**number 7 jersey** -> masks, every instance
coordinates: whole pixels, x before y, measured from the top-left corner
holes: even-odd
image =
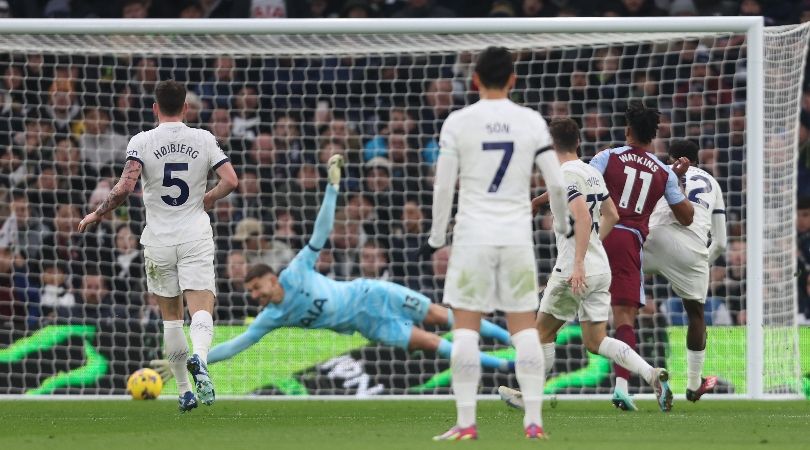
[[[643,242],[649,231],[649,223],[650,217],[658,201],[663,197],[670,206],[684,201],[685,197],[678,184],[677,175],[654,155],[639,147],[625,146],[604,150],[600,152],[590,161],[590,165],[602,173],[604,179],[611,197],[616,206],[620,218],[616,227],[628,229],[637,233]]]
[[[453,245],[484,245],[488,246],[521,245],[533,245],[530,197],[531,177],[535,161],[544,165],[541,152],[553,156],[551,167],[540,167],[541,171],[558,170],[559,164],[551,149],[551,139],[546,122],[536,111],[516,104],[507,99],[482,100],[450,114],[443,124],[440,137],[441,152],[453,155],[458,159],[459,175],[458,208],[453,235]]]
[[[191,128],[180,122],[166,122],[151,130],[139,133],[131,139],[127,148],[127,160],[139,161],[143,167],[141,176],[144,204],[146,212],[146,226],[141,237],[141,244],[145,246],[166,247],[213,237],[209,216],[204,210],[203,202],[209,171],[217,168],[228,161],[212,134],[206,130]]]

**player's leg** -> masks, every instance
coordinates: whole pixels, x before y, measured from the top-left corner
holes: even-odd
[[[203,403],[207,405],[213,404],[215,400],[215,394],[214,385],[207,368],[207,359],[213,336],[214,329],[212,316],[215,300],[214,246],[212,238],[188,243],[178,246],[178,277],[180,286],[183,291],[191,318],[190,333],[192,344],[192,356],[187,360],[186,365],[195,382],[197,393]]]
[[[435,304],[430,304],[427,314],[422,322],[423,324],[440,326],[452,328],[454,324],[454,317],[451,309]],[[496,340],[505,345],[512,345],[508,331],[497,325],[483,318],[480,326],[480,335],[485,338],[491,338]]]
[[[433,351],[445,359],[451,359],[453,344],[449,341],[434,333],[428,332],[422,329],[415,327],[411,327],[411,333],[407,348],[410,350],[422,350]],[[510,371],[512,367],[511,361],[489,355],[479,351],[480,361],[481,366],[485,368],[504,371]]]
[[[608,257],[612,275],[610,289],[613,318],[614,334],[615,338],[627,344],[631,349],[635,350],[637,345],[634,327],[639,308],[643,301],[641,267],[641,237],[632,231],[623,229],[614,229],[603,242]],[[620,396],[628,397],[628,382],[630,375],[628,370],[614,363],[614,372],[616,376],[616,382],[614,392],[618,391]]]
[[[536,325],[537,295],[537,276],[533,245],[525,246],[503,247],[498,249],[498,270],[494,307],[506,313],[507,326],[516,352],[515,363],[515,372],[524,400],[524,418],[523,422],[526,438],[544,438],[542,418],[542,397],[545,381],[544,358]]]
[[[481,365],[479,361],[479,334],[482,313],[491,311],[490,302],[495,293],[495,279],[498,260],[496,248],[481,246],[454,246],[448,266],[443,302],[452,308],[454,321],[453,330],[454,338],[451,353],[451,362],[452,384],[457,410],[457,424],[444,434],[434,437],[435,440],[477,439],[476,416],[476,397],[481,374]]]
[[[706,324],[704,314],[704,303],[700,301],[694,300],[682,299],[689,321],[687,333],[687,383],[686,396],[687,400],[694,402],[698,401],[702,395],[712,390],[715,386],[718,378],[714,376],[703,377],[702,374],[705,357],[706,339]]]
[[[481,318],[481,312],[454,309],[455,322],[453,331],[454,337],[451,352],[452,387],[455,399],[457,412],[457,420],[456,425],[442,435],[436,436],[433,440],[454,440],[477,439],[476,414],[476,397],[481,375],[481,365],[479,361],[479,329]]]
[[[147,289],[157,297],[164,328],[164,356],[176,381],[179,394],[179,408],[182,413],[197,407],[197,400],[192,391],[186,367],[186,360],[189,354],[189,349],[184,329],[184,311],[176,264],[176,253],[174,247],[144,247],[144,254],[145,269],[147,278]]]

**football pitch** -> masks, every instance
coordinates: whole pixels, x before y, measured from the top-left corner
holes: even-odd
[[[451,401],[220,401],[211,408],[202,407],[180,416],[173,401],[0,401],[0,449],[99,450],[119,449],[170,450],[197,449],[323,449],[327,450],[460,448],[497,449],[545,448],[552,449],[736,449],[810,449],[810,402],[705,401],[695,405],[680,400],[670,414],[659,413],[652,401],[640,401],[638,413],[625,413],[615,410],[605,401],[560,400],[553,409],[548,401],[544,404],[544,420],[551,439],[543,442],[531,442],[522,437],[521,413],[495,401],[483,401],[479,407],[479,441],[456,443],[431,442],[431,436],[445,431],[454,421],[454,407]]]

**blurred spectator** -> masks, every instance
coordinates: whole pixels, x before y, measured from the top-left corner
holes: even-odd
[[[237,167],[243,164],[241,159],[243,154],[241,143],[238,139],[233,139],[231,132],[231,128],[232,124],[230,114],[228,110],[224,108],[217,108],[212,111],[209,120],[208,129],[215,137],[220,147],[226,155],[232,158],[232,163]]]
[[[377,12],[375,8],[370,5],[369,1],[365,0],[349,0],[345,2],[341,12],[340,17],[357,19],[364,18],[372,18],[377,16]]]
[[[216,59],[211,70],[209,75],[199,84],[196,92],[199,96],[205,106],[204,109],[225,108],[230,108],[233,94],[233,83],[236,81],[235,76],[235,61],[232,57],[221,56]]]
[[[187,1],[181,9],[179,14],[179,18],[186,19],[197,19],[205,17],[205,10],[198,1]]]
[[[127,314],[126,309],[114,305],[105,277],[94,271],[88,271],[82,278],[80,291],[73,306],[58,308],[56,314],[58,318],[84,322],[88,320],[107,319],[118,317],[124,318]]]
[[[60,185],[66,185],[71,192],[80,193],[86,195],[85,191],[89,191],[95,188],[98,174],[90,165],[83,163],[77,142],[73,138],[67,137],[61,137],[56,143],[53,157],[60,180]]]
[[[23,150],[17,147],[12,147],[10,144],[5,146],[0,146],[0,192],[5,192],[11,189],[22,185],[28,177],[28,172],[27,167],[24,163],[26,159]]]
[[[451,10],[442,6],[436,5],[434,0],[406,0],[406,5],[397,12],[393,14],[393,18],[420,18],[443,17],[455,17],[455,13]]]
[[[427,270],[420,262],[419,248],[427,238],[426,221],[422,210],[416,200],[407,200],[404,204],[399,222],[392,231],[391,240],[392,269],[399,282],[417,290],[419,281],[419,275]]]
[[[799,142],[797,168],[797,192],[800,197],[810,197],[810,110],[803,110],[800,115]]]
[[[203,122],[202,117],[202,110],[203,106],[202,102],[197,94],[191,91],[187,91],[186,98],[187,108],[184,120],[187,126],[194,128],[202,127]]]
[[[140,294],[143,290],[144,263],[138,243],[138,235],[129,224],[121,224],[116,229],[113,272],[112,277],[113,289],[117,292],[128,294],[132,293],[137,294],[140,298]]]
[[[298,122],[292,115],[287,114],[283,114],[276,117],[273,127],[274,144],[278,158],[277,162],[284,164],[293,165],[299,164],[302,160],[303,142],[302,144],[300,126]]]
[[[362,247],[360,252],[359,261],[360,277],[372,279],[376,279],[388,281],[392,276],[390,272],[388,256],[385,249],[381,246],[379,242],[372,240],[368,240]]]
[[[364,159],[368,161],[375,157],[389,157],[389,150],[391,136],[408,136],[410,142],[410,137],[416,130],[416,125],[413,120],[405,109],[398,107],[391,109],[387,123],[380,131],[381,132],[365,145],[364,154]],[[423,149],[420,154],[423,162],[432,163],[436,161],[439,149],[438,143],[434,137],[430,136],[424,142],[417,138],[414,147]]]
[[[617,11],[620,17],[644,17],[665,16],[668,14],[655,6],[655,0],[620,0]]]
[[[144,19],[148,17],[149,1],[147,0],[125,0],[122,2],[121,13],[121,18],[128,19]]]
[[[79,148],[82,160],[88,163],[97,170],[121,161],[122,150],[127,147],[129,140],[126,136],[117,134],[111,129],[109,112],[104,108],[95,106],[85,107],[84,116],[84,132],[79,139]]]
[[[68,280],[68,267],[63,263],[54,261],[50,261],[44,267],[41,276],[40,301],[40,317],[46,317],[53,314],[57,308],[64,307],[72,307],[76,304],[76,300],[71,290]]]
[[[156,119],[151,108],[154,101],[154,90],[159,80],[157,61],[153,58],[145,57],[134,61],[134,70],[131,76],[128,87],[131,95],[131,102],[130,107],[135,109],[134,114],[139,118],[139,122],[145,123],[150,127],[155,123]]]
[[[244,85],[238,92],[234,99],[234,107],[231,120],[232,122],[232,133],[233,137],[250,141],[254,140],[259,131],[260,124],[267,120],[262,120],[259,110],[259,102],[256,86]]]
[[[249,316],[255,316],[258,312],[257,308],[253,307],[248,301],[244,281],[247,272],[248,264],[244,254],[239,250],[232,250],[227,253],[224,277],[219,279],[216,309],[216,319],[219,321],[226,321],[241,320]]]
[[[550,0],[523,0],[520,2],[521,6],[520,15],[524,17],[556,17],[559,13],[558,7]]]
[[[339,210],[335,215],[335,221],[330,240],[332,244],[333,268],[336,275],[339,279],[348,279],[357,274],[356,264],[358,248],[362,245],[365,240],[360,222],[355,220],[350,220],[347,216],[345,210]]]
[[[810,324],[810,197],[800,197],[797,202],[797,221],[796,226],[798,250],[797,252],[798,260],[797,264],[798,304],[798,309],[803,321]]]
[[[263,263],[269,265],[277,273],[281,271],[292,259],[295,255],[291,248],[284,242],[269,239],[264,232],[262,224],[257,219],[249,217],[241,220],[237,224],[233,240],[240,243],[249,264]]]
[[[42,253],[43,243],[47,241],[50,236],[50,229],[45,224],[41,217],[32,216],[27,195],[23,190],[15,190],[10,193],[9,203],[10,202],[11,215],[8,219],[10,240],[13,248],[20,252],[22,256],[32,263],[39,261],[42,257]]]
[[[267,205],[262,205],[258,171],[253,167],[245,167],[239,171],[239,181],[238,194],[233,198],[232,203],[236,212],[232,217],[236,220],[249,217],[258,219],[262,219],[270,214],[269,207],[270,207],[269,200]]]

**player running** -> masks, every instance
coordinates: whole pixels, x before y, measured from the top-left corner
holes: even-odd
[[[207,131],[187,127],[182,121],[187,109],[185,86],[172,80],[157,83],[153,111],[159,122],[156,128],[138,134],[131,139],[127,148],[125,165],[121,178],[103,203],[79,223],[78,230],[83,231],[120,205],[135,188],[139,177],[143,178],[143,201],[146,211],[146,224],[140,241],[143,246],[148,290],[157,296],[164,323],[165,352],[180,393],[179,408],[183,413],[197,407],[197,399],[191,389],[187,370],[193,375],[199,400],[210,406],[215,400],[214,385],[207,371],[207,357],[213,334],[212,314],[215,300],[214,240],[209,217],[205,211],[236,188],[239,181],[229,160],[219,147],[213,135]],[[190,333],[193,350],[191,358],[183,329],[184,321],[183,297],[191,317]],[[208,174],[212,168],[221,179],[212,190],[205,192]]]
[[[575,121],[566,118],[552,121],[549,128],[567,188],[569,214],[564,217],[555,216],[554,221],[570,221],[574,233],[556,233],[558,256],[540,305],[537,322],[547,373],[554,366],[556,333],[565,323],[578,317],[581,324],[583,340],[588,351],[599,354],[640,376],[655,389],[660,409],[666,411],[671,404],[672,392],[668,384],[667,370],[652,367],[625,343],[607,336],[607,321],[609,316],[611,276],[608,259],[601,241],[610,233],[619,218],[614,203],[610,198],[602,176],[597,170],[578,159],[579,129]],[[522,408],[523,402],[520,392],[502,385],[498,392],[509,405]]]
[[[446,326],[454,324],[452,311],[435,304],[422,294],[390,282],[360,278],[349,282],[333,281],[315,270],[315,263],[332,230],[343,162],[342,156],[336,154],[328,162],[328,186],[309,242],[277,276],[269,266],[260,264],[251,267],[246,276],[245,285],[252,298],[265,306],[244,333],[213,348],[209,355],[209,364],[228,359],[248,348],[274,329],[282,327],[297,327],[311,329],[327,329],[348,334],[358,332],[368,339],[407,350],[432,350],[446,358],[450,357],[452,344],[439,336],[414,326],[418,324]],[[512,369],[512,362],[481,353],[476,357],[484,367],[505,371]],[[508,331],[488,321],[482,321],[481,326],[487,336],[509,345]],[[164,361],[153,361],[152,365],[163,372]]]
[[[636,350],[636,339],[634,327],[638,311],[645,303],[642,267],[642,246],[647,236],[650,215],[660,199],[664,198],[674,217],[680,224],[687,226],[692,223],[694,211],[690,201],[685,197],[679,185],[679,177],[685,173],[689,163],[686,158],[681,158],[670,168],[647,150],[658,132],[659,114],[656,109],[644,107],[640,101],[631,101],[625,115],[627,123],[625,130],[627,146],[602,150],[589,163],[603,175],[612,200],[616,204],[620,219],[610,234],[604,239],[603,244],[608,256],[612,277],[610,289],[615,337]],[[614,363],[616,379],[612,404],[623,410],[637,410],[628,392],[629,370]]]
[[[687,382],[686,399],[695,403],[704,394],[712,390],[717,382],[716,376],[702,377],[706,342],[706,325],[704,317],[704,305],[709,284],[710,265],[726,250],[727,240],[724,199],[720,186],[713,176],[692,165],[686,172],[685,190],[688,200],[694,204],[694,219],[690,226],[681,225],[663,200],[658,203],[650,218],[650,231],[644,246],[645,255],[643,265],[645,273],[661,274],[669,281],[674,292],[681,298],[688,317],[687,346]],[[686,157],[693,165],[698,163],[699,147],[691,141],[679,140],[671,143],[669,153],[671,161]]]
[[[476,439],[476,396],[480,379],[480,367],[477,360],[481,314],[497,309],[504,311],[516,353],[516,374],[526,405],[523,424],[527,438],[545,438],[542,426],[541,405],[544,380],[543,361],[538,334],[534,324],[537,305],[537,281],[529,197],[533,162],[541,169],[551,196],[551,207],[561,217],[565,212],[565,192],[557,158],[551,150],[551,141],[545,121],[536,111],[514,104],[507,97],[515,82],[512,54],[504,47],[489,47],[478,55],[473,79],[479,90],[481,101],[449,115],[443,125],[440,138],[441,146],[434,183],[433,221],[427,251],[444,246],[457,178],[460,182],[458,206],[452,251],[445,285],[444,302],[452,307],[455,315],[454,338],[451,361],[452,381],[458,415],[456,425],[434,440],[457,440]],[[560,221],[554,225],[559,233],[568,233],[568,222]]]

